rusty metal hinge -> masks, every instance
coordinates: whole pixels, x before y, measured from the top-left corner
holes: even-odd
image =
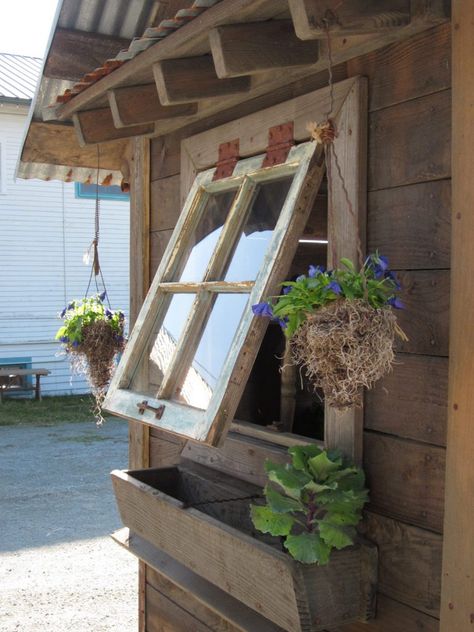
[[[155,418],[158,420],[162,418],[165,409],[165,405],[163,405],[156,407],[150,405],[146,399],[141,402],[137,403],[138,411],[142,415],[146,409],[155,413]]]
[[[213,180],[217,180],[231,176],[239,159],[239,139],[220,144],[218,150],[218,160],[213,178]]]
[[[294,137],[294,130],[293,121],[273,127],[269,129],[269,138],[268,145],[262,167],[268,167],[279,164],[284,163],[288,156],[290,149],[295,144]]]

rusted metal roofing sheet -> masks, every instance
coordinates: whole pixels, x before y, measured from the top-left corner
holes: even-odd
[[[27,103],[32,100],[35,92],[35,88],[42,68],[42,60],[38,58],[4,53],[0,53],[0,101],[19,101]]]

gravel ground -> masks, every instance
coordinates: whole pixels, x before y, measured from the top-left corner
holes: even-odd
[[[53,427],[0,426],[0,632],[135,632],[137,628],[137,561],[107,536],[121,525],[116,509],[109,474],[112,469],[127,467],[127,423],[109,420],[103,428],[97,429],[93,423],[65,424]]]

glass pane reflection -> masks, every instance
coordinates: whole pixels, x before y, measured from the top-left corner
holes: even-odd
[[[160,328],[155,327],[150,337],[148,345],[132,380],[131,389],[156,397],[164,375],[171,362],[178,341],[183,330],[195,297],[195,294],[173,294],[166,315]]]
[[[255,197],[249,214],[225,277],[224,281],[248,281],[255,280],[263,260],[269,242],[271,238],[292,182],[292,177],[261,184]]]
[[[181,388],[176,390],[174,397],[177,401],[203,410],[207,408],[219,378],[232,343],[234,336],[248,302],[249,294],[220,294],[217,298],[202,336],[191,366]]]
[[[191,237],[189,245],[190,252],[184,267],[177,280],[181,282],[198,282],[202,280],[209,261],[214,250],[220,235],[235,196],[235,191],[228,191],[222,193],[212,194],[209,199],[196,229]]]

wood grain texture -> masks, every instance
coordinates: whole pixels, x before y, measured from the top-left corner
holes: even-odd
[[[153,278],[161,262],[164,253],[172,234],[173,230],[166,230],[162,231],[150,232],[150,277]]]
[[[178,464],[181,458],[181,454],[186,444],[186,440],[172,436],[156,428],[150,428],[150,467],[171,467]]]
[[[441,579],[441,562],[443,539],[441,535],[370,512],[366,512],[366,516],[363,525],[363,531],[367,538],[378,546],[379,554],[379,577],[378,590],[382,594],[434,617],[439,616],[440,587]],[[396,632],[406,632],[402,626]]]
[[[392,269],[426,269],[449,268],[450,262],[451,198],[451,184],[449,179],[370,192],[368,203],[368,252],[378,251],[388,257]]]
[[[361,78],[356,83],[342,106],[340,117],[337,123],[337,137],[329,152],[328,183],[328,231],[327,268],[332,269],[340,265],[341,258],[345,257],[362,265],[360,259],[365,257],[367,199],[367,109],[368,87],[366,80]],[[338,448],[355,463],[360,464],[362,460],[363,407],[353,408],[342,412],[325,405],[325,426],[324,435],[326,445],[331,448]],[[344,183],[338,175],[339,169],[343,175]],[[346,199],[346,194],[351,203],[349,209]]]
[[[197,104],[192,103],[176,106],[163,106],[159,100],[155,84],[150,84],[120,88],[110,91],[107,95],[115,126],[119,128],[134,125],[152,122],[158,120],[178,117],[197,113]]]
[[[73,115],[73,121],[80,146],[111,141],[123,138],[135,137],[154,133],[154,126],[152,123],[119,128],[115,127],[110,107],[79,112]]]
[[[147,563],[147,581],[149,586],[161,593],[178,606],[201,622],[209,625],[214,632],[282,632],[282,629],[228,595],[221,589],[208,582],[140,537],[125,528],[115,532],[112,536],[117,543]],[[151,609],[152,617],[154,626],[161,623],[160,614],[152,604]],[[166,628],[167,632],[175,632],[175,628]],[[194,630],[192,626],[187,628],[186,632]],[[148,599],[153,601],[153,595],[148,595]]]
[[[364,435],[364,466],[370,491],[370,509],[379,513],[396,518],[408,523],[427,528],[440,533],[443,527],[444,499],[445,453],[444,448],[399,439],[366,431]]]
[[[362,3],[358,0],[347,0],[343,3],[333,0],[325,0],[318,2],[311,0],[288,0],[296,32],[301,39],[305,40],[325,37],[325,26],[328,22],[332,32],[340,36],[382,32],[398,28],[409,23],[410,19],[410,3],[406,0],[366,0]]]
[[[30,125],[29,132],[23,148],[21,159],[25,162],[36,162],[57,165],[66,165],[72,167],[88,167],[92,169],[91,178],[96,173],[97,165],[97,148],[92,146],[80,147],[74,128],[70,126],[61,124],[37,122],[33,121]],[[120,170],[125,152],[128,144],[128,140],[122,140],[109,143],[101,143],[100,147],[101,169]]]
[[[153,67],[153,71],[160,102],[164,105],[170,105],[193,102],[216,97],[220,97],[232,94],[249,92],[251,86],[249,77],[237,77],[229,79],[221,79],[217,76],[212,58],[209,56],[169,59],[157,62]]]
[[[445,532],[443,567],[443,589],[441,615],[441,632],[470,631],[474,626],[474,503],[471,498],[474,487],[474,461],[472,453],[474,442],[473,412],[474,408],[474,330],[473,325],[474,303],[473,281],[474,275],[474,191],[472,173],[474,130],[472,123],[474,108],[474,69],[470,61],[474,55],[474,40],[472,36],[474,21],[474,4],[466,0],[453,2],[453,221],[452,244],[452,301],[451,312],[447,457]]]
[[[424,356],[409,354],[398,354],[392,372],[376,384],[374,388],[366,393],[364,422],[365,428],[427,443],[442,446],[446,445],[448,365],[447,358]]]
[[[158,179],[180,174],[180,148],[181,140],[179,134],[169,134],[151,140],[151,180],[154,181]]]
[[[204,623],[199,619],[162,593],[156,590],[148,584],[146,588],[146,632],[189,632],[191,629],[194,632],[212,632],[215,627],[210,627]]]
[[[315,64],[318,59],[319,51],[319,46],[317,42],[303,42],[295,35],[292,20],[274,20],[266,22],[224,25],[212,30],[209,34],[210,45],[216,72],[219,78],[225,78],[257,73],[267,70]]]
[[[44,76],[53,79],[75,81],[80,81],[85,74],[102,65],[104,61],[115,57],[120,50],[128,48],[130,40],[101,33],[88,32],[58,27],[55,31],[46,61],[44,72]]]
[[[150,230],[154,231],[169,230],[173,229],[176,224],[181,211],[180,196],[180,177],[178,175],[165,178],[161,178],[151,183],[151,207],[152,211],[151,215]]]
[[[405,352],[432,355],[448,356],[449,346],[449,301],[450,275],[449,270],[443,270],[429,271],[421,270],[410,272],[398,272],[397,276],[402,286],[401,298],[406,308],[397,311],[398,322],[409,338],[408,342],[397,342],[397,350]]]
[[[339,628],[336,632],[439,632],[439,620],[436,618],[423,613],[400,603],[383,595],[379,594],[377,597],[377,615],[375,619],[371,621],[362,623],[355,623]]]
[[[451,113],[451,93],[449,89],[409,101],[372,113],[369,119],[369,161],[368,174],[369,190],[376,190],[419,182],[449,178],[451,173],[450,121]]]
[[[369,80],[369,111],[373,111],[449,88],[451,84],[451,72],[450,45],[451,41],[450,26],[448,22],[401,42],[382,48],[367,55],[352,59],[347,62],[348,76],[361,75],[367,76]]]

